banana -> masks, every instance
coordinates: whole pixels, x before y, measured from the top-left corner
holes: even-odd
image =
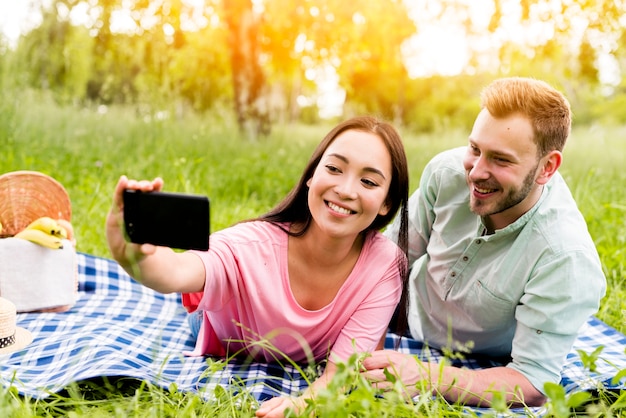
[[[72,225],[68,220],[62,219],[58,219],[57,221],[60,227],[64,229],[66,233],[66,237],[62,237],[72,242],[75,246],[75,240],[76,242],[74,230]]]
[[[49,217],[40,217],[29,224],[26,229],[38,230],[58,238],[67,239],[67,232],[65,228],[60,225],[57,221]]]
[[[47,233],[39,229],[27,228],[14,235],[18,238],[24,239],[51,249],[59,249],[63,248],[63,244],[61,238]]]
[[[3,227],[1,221],[0,224],[0,234],[2,231]]]

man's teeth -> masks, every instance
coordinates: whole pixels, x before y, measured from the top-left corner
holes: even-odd
[[[331,209],[337,212],[344,214],[351,214],[351,211],[345,208],[343,208],[330,202],[329,201],[328,205]]]
[[[482,194],[485,194],[490,193],[494,191],[494,189],[483,189],[476,187],[475,186],[475,190]]]

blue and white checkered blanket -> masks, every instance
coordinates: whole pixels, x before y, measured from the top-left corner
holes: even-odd
[[[179,295],[163,295],[135,283],[113,260],[78,253],[79,299],[72,309],[63,313],[18,314],[18,325],[32,331],[35,340],[23,350],[9,354],[0,354],[0,384],[7,386],[12,385],[23,395],[39,399],[60,391],[72,382],[99,377],[126,376],[148,381],[158,386],[167,387],[174,383],[179,390],[209,393],[214,386],[244,385],[251,396],[260,401],[282,394],[294,394],[306,388],[307,382],[300,369],[291,365],[256,363],[230,361],[221,367],[215,367],[205,358],[183,356],[182,352],[194,347]],[[581,331],[570,354],[562,374],[562,384],[568,392],[598,388],[623,388],[625,381],[615,382],[611,379],[621,370],[626,369],[626,337],[597,319],[592,317]],[[417,354],[423,359],[442,360],[442,354],[432,349],[424,350],[419,342],[403,337],[399,351]],[[585,368],[577,350],[591,354],[598,346],[603,346],[594,373]],[[482,368],[496,365],[487,359],[454,360],[456,365],[471,368]],[[386,346],[392,348],[399,337],[388,333]]]

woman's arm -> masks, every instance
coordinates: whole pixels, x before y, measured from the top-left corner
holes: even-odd
[[[129,275],[144,285],[162,293],[181,292],[196,292],[204,290],[205,272],[201,259],[192,253],[178,253],[167,247],[160,247],[149,244],[136,244],[128,242],[125,238],[123,212],[123,191],[127,189],[140,190],[144,192],[157,191],[161,190],[164,182],[159,177],[151,181],[145,180],[140,181],[127,179],[126,176],[122,176],[117,183],[113,198],[113,202],[106,221],[106,237],[112,256]]]

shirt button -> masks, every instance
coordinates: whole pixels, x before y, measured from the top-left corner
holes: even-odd
[[[538,334],[542,334],[542,330],[536,330],[537,335]]]
[[[468,256],[463,256],[462,259],[464,261],[468,261]]]
[[[451,275],[451,277],[456,277],[456,272],[452,272]]]
[[[474,242],[477,244],[481,244],[482,242],[482,240],[478,239]]]

